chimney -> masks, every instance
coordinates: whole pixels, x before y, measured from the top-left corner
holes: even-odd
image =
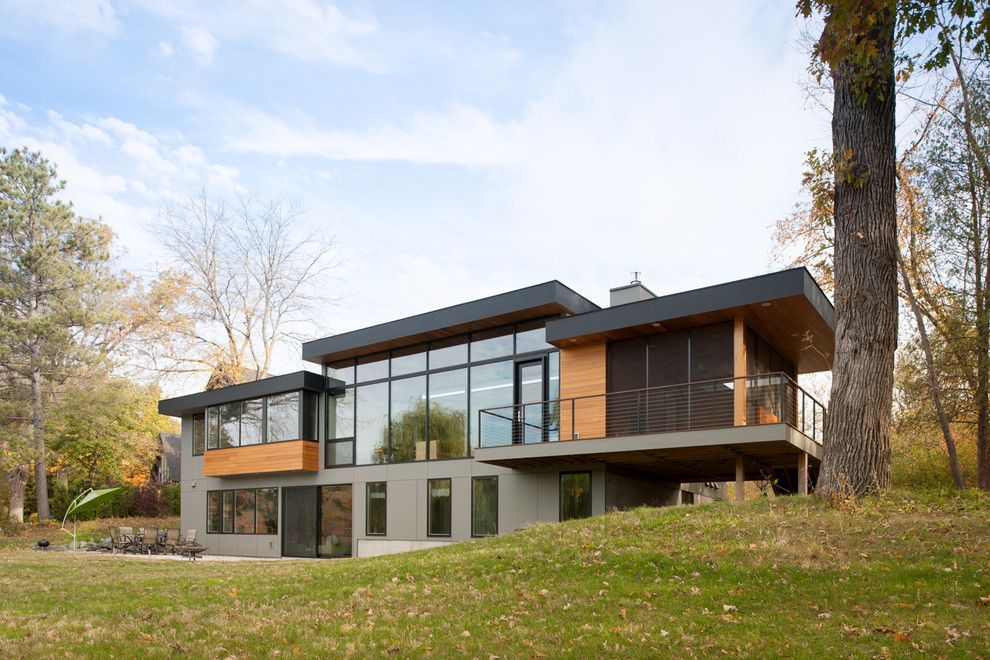
[[[657,296],[639,281],[640,271],[633,272],[634,278],[629,284],[610,289],[610,306],[613,307],[621,305],[646,300]]]

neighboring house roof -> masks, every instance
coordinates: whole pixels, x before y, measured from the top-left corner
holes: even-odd
[[[597,305],[558,281],[554,280],[532,286],[349,332],[305,342],[302,348],[302,359],[317,363],[326,363],[389,349],[398,348],[467,332],[489,328],[529,319],[562,314],[578,314],[599,309]]]
[[[335,379],[328,379],[319,374],[306,371],[299,371],[293,373],[281,375],[234,385],[218,389],[162,400],[158,403],[158,410],[160,414],[175,416],[185,416],[201,412],[207,407],[219,404],[271,395],[290,391],[305,390],[316,392],[323,392],[330,388],[342,386],[342,382]]]

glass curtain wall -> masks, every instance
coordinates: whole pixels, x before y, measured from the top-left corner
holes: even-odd
[[[546,371],[546,399],[559,399],[559,355],[554,347],[545,341],[545,319],[533,321],[459,336],[328,365],[326,375],[344,382],[343,393],[335,397],[333,414],[328,414],[326,422],[326,467],[467,457],[479,438],[478,413],[481,409],[514,405],[514,363],[526,359],[543,359]],[[559,440],[559,405],[549,405],[543,416],[548,440]]]

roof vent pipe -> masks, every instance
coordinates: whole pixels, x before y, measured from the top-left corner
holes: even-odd
[[[633,279],[629,284],[610,289],[610,307],[641,301],[656,297],[656,295],[646,287],[642,283],[639,278],[641,273],[638,271],[633,271]]]

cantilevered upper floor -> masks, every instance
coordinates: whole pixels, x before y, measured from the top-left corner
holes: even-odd
[[[736,473],[740,457],[748,479],[768,470],[790,469],[804,456],[816,461],[820,451],[825,409],[795,383],[799,374],[830,369],[834,342],[834,310],[807,270],[799,268],[659,297],[637,282],[612,290],[612,305],[603,309],[559,282],[553,281],[309,342],[302,345],[302,356],[322,368],[322,374],[295,374],[293,384],[274,379],[160,402],[161,413],[200,418],[205,452],[228,452],[225,461],[209,460],[213,474],[275,471],[258,448],[288,436],[267,430],[271,419],[281,419],[281,396],[298,391],[298,442],[319,443],[319,454],[283,463],[291,470],[331,469],[342,466],[467,459],[516,468],[592,460],[688,481],[715,481]]]

